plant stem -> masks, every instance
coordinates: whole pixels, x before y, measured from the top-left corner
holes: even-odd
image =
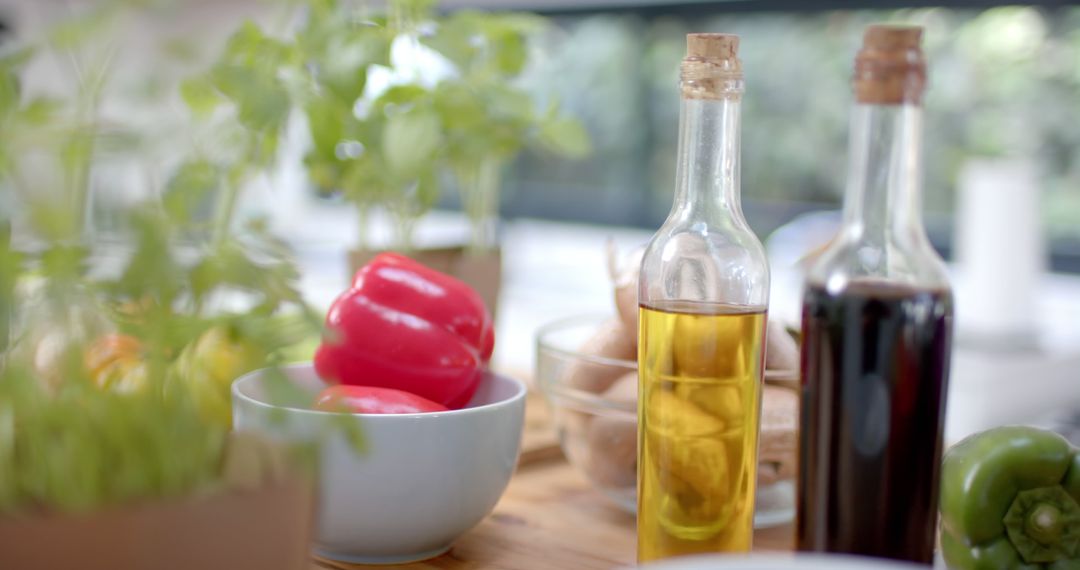
[[[1041,503],[1031,510],[1025,522],[1027,535],[1040,544],[1049,545],[1060,539],[1064,523],[1060,509],[1050,503]]]
[[[414,249],[413,234],[415,226],[416,218],[409,213],[408,208],[408,204],[400,204],[395,208],[391,212],[395,219],[395,225],[397,229],[397,244],[396,248],[402,253],[411,253]]]
[[[227,175],[222,184],[222,193],[219,201],[213,236],[213,243],[217,246],[221,245],[228,237],[235,211],[239,193],[239,183],[230,176]]]
[[[16,276],[19,272],[15,266],[14,252],[10,249],[11,231],[11,223],[6,220],[0,220],[0,264],[3,264],[4,272],[0,276],[0,367],[2,367],[2,355],[6,353],[10,340],[11,326],[13,318],[16,280]]]
[[[471,167],[458,172],[459,183],[463,196],[464,207],[472,225],[472,241],[469,249],[474,253],[482,252],[493,247],[496,242],[495,227],[498,210],[499,187],[501,183],[501,176],[504,160],[496,156],[487,156]]]
[[[94,154],[98,127],[98,115],[101,103],[101,96],[109,74],[115,50],[111,48],[97,68],[95,73],[87,76],[86,82],[80,86],[80,105],[78,105],[78,118],[76,124],[80,129],[85,128],[87,132],[79,132],[75,134],[78,147],[76,156],[77,160],[70,173],[71,206],[75,215],[73,219],[75,225],[72,236],[76,239],[84,235],[89,214],[87,207],[89,202],[91,167]],[[69,54],[76,66],[77,59],[74,53]]]
[[[363,202],[357,202],[356,207],[358,224],[357,245],[360,250],[367,250],[369,245],[368,236],[370,213],[370,209],[369,205]]]

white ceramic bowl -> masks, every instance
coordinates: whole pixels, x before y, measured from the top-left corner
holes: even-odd
[[[358,455],[344,437],[338,414],[268,404],[266,372],[258,370],[237,380],[232,387],[234,424],[237,429],[255,430],[286,441],[322,441],[319,498],[314,550],[317,555],[341,561],[372,564],[404,563],[434,557],[448,550],[457,538],[477,524],[491,511],[508,484],[519,455],[526,389],[517,379],[486,373],[474,398],[466,408],[440,413],[383,415],[355,414],[346,420],[359,422],[367,443],[366,451]],[[309,363],[283,369],[290,381],[313,396],[326,386]]]

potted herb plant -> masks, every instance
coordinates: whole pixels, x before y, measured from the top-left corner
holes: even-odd
[[[446,15],[437,13],[429,0],[392,0],[383,14],[331,0],[302,2],[302,22],[294,32],[271,38],[249,23],[238,32],[208,79],[190,85],[189,94],[215,93],[244,107],[245,94],[221,81],[222,70],[259,79],[257,93],[275,93],[301,111],[311,143],[303,159],[309,179],[320,193],[339,193],[356,209],[361,235],[350,255],[351,266],[358,267],[384,248],[405,252],[437,270],[457,275],[478,289],[492,308],[497,297],[500,263],[496,226],[503,171],[528,145],[569,157],[581,157],[590,151],[589,138],[579,123],[560,114],[555,104],[541,111],[531,95],[513,83],[528,63],[528,36],[543,29],[545,21],[532,15],[462,11]],[[435,206],[447,185],[456,188],[473,230],[469,243],[450,248],[422,249],[414,241],[415,226]],[[377,212],[392,218],[395,231],[390,243],[371,244],[367,239],[368,221]]]
[[[444,168],[452,174],[465,212],[472,226],[472,239],[456,260],[457,272],[478,289],[490,306],[497,297],[500,268],[497,228],[499,199],[503,176],[508,166],[528,146],[538,147],[565,157],[582,158],[590,152],[589,138],[579,122],[560,115],[556,105],[539,112],[531,94],[512,84],[528,64],[528,35],[541,31],[546,23],[535,16],[520,14],[495,15],[470,11],[461,11],[442,18],[430,35],[421,38],[422,42],[453,63],[456,73],[436,85],[433,96],[443,129],[445,148],[440,158]]]
[[[254,435],[230,432],[229,384],[241,373],[282,361],[285,349],[312,331],[312,319],[297,290],[298,273],[282,243],[256,224],[236,230],[232,222],[240,184],[269,143],[266,132],[246,125],[242,152],[230,160],[195,157],[180,164],[159,199],[110,212],[123,221],[119,263],[105,265],[86,228],[86,203],[100,146],[108,137],[97,109],[105,71],[86,68],[71,100],[30,96],[22,90],[21,70],[35,55],[34,46],[0,55],[0,295],[0,567],[32,570],[75,567],[117,570],[193,568],[232,570],[240,568],[295,570],[306,566],[313,500],[304,456]],[[243,308],[224,309],[239,293],[245,301]],[[42,162],[57,166],[55,173],[41,170]]]

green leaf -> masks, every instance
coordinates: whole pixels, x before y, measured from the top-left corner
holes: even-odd
[[[526,42],[522,35],[515,33],[511,33],[503,35],[494,41],[490,48],[493,52],[494,65],[499,72],[509,76],[515,76],[521,73],[527,61],[528,53]]]
[[[416,192],[416,197],[422,212],[425,212],[434,207],[439,198],[440,188],[437,175],[435,169],[429,169],[420,176],[417,181]]]
[[[222,171],[217,166],[203,159],[193,159],[182,164],[168,181],[164,194],[163,201],[166,212],[175,220],[186,221],[208,217],[210,204],[209,197],[220,187]]]
[[[41,256],[42,273],[51,278],[60,280],[64,279],[71,280],[77,279],[84,271],[88,254],[86,248],[79,246],[55,246],[47,249]]]
[[[438,28],[434,34],[420,38],[421,43],[435,50],[456,65],[458,69],[464,72],[470,69],[476,58],[478,49],[474,42],[477,32],[471,22],[460,13],[455,13],[439,22]]]
[[[174,298],[183,289],[185,282],[182,271],[171,249],[171,225],[160,213],[147,209],[134,211],[131,221],[137,237],[137,246],[121,276],[111,284],[111,288],[120,295],[138,299],[144,295],[152,297],[163,306],[170,306]]]
[[[82,212],[75,212],[75,208],[70,207],[70,204],[58,203],[46,196],[31,200],[29,207],[31,226],[37,234],[47,239],[59,241],[73,239],[77,234],[81,224]]]
[[[313,399],[311,394],[306,392],[290,379],[279,369],[269,369],[267,373],[267,380],[264,384],[270,398],[278,405],[303,409],[310,407]]]
[[[31,61],[36,54],[36,50],[32,47],[28,46],[24,46],[7,52],[0,56],[0,71],[7,72],[19,72],[25,65]]]
[[[484,91],[486,95],[488,113],[493,116],[519,122],[523,127],[533,120],[534,112],[534,104],[531,96],[525,91],[504,85],[493,84],[485,87]]]
[[[385,44],[385,51],[389,51],[389,42],[384,42],[379,37],[362,38],[357,41],[332,41],[327,56],[316,62],[317,68],[316,79],[338,98],[349,103],[355,102],[363,93],[366,85],[368,66],[378,60]]]
[[[385,165],[382,159],[371,152],[367,152],[357,160],[349,161],[345,167],[340,180],[340,188],[348,199],[359,204],[371,204],[385,198],[389,191],[390,183]]]
[[[337,15],[338,5],[338,0],[308,0],[307,4],[308,14],[308,18],[315,21],[332,18]]]
[[[263,133],[254,138],[252,148],[249,154],[249,158],[250,164],[238,164],[235,168],[238,173],[237,178],[241,178],[246,175],[250,167],[263,168],[270,168],[277,159],[280,139],[279,136],[279,130],[272,131]]]
[[[266,55],[262,51],[267,38],[259,26],[249,19],[243,23],[228,39],[225,50],[225,59],[229,61],[244,62],[250,65],[260,58]]]
[[[238,118],[246,127],[257,130],[267,130],[279,128],[284,125],[290,106],[289,98],[273,75],[262,74],[251,68],[230,64],[223,64],[215,67],[211,73],[213,85],[232,100],[238,106]]]
[[[436,0],[391,0],[389,3],[392,10],[403,14],[406,19],[416,22],[429,17],[431,12],[437,3]]]
[[[205,117],[211,114],[223,100],[213,85],[209,77],[202,76],[184,80],[180,85],[180,93],[188,108],[197,116]]]
[[[315,186],[316,191],[323,195],[327,195],[342,188],[341,182],[343,167],[335,158],[327,158],[312,150],[304,158],[304,163],[308,178]]]
[[[280,78],[283,67],[294,62],[296,51],[293,46],[265,35],[257,25],[249,21],[243,24],[229,39],[223,56],[210,72],[210,84],[236,105],[240,122],[245,126],[256,131],[276,131],[283,126],[290,108],[289,92]],[[202,89],[191,87],[192,91],[204,91]]]
[[[16,112],[19,106],[20,102],[21,85],[18,76],[12,71],[8,71],[0,70],[0,120]]]
[[[225,53],[221,58],[222,62],[227,62],[234,65],[239,65],[266,73],[271,73],[282,66],[291,63],[295,63],[297,53],[294,45],[268,36],[255,22],[247,21],[230,36],[225,49]]]
[[[438,116],[433,112],[424,108],[414,108],[407,112],[393,115],[388,119],[383,132],[382,149],[388,166],[394,174],[400,178],[414,178],[427,167],[441,144],[442,135]]]
[[[309,101],[305,108],[310,135],[311,135],[315,153],[323,160],[337,160],[336,152],[337,146],[345,137],[345,125],[349,122],[355,122],[351,107],[331,96],[322,96]]]
[[[75,177],[85,169],[89,168],[92,157],[95,139],[95,132],[77,127],[70,130],[60,147],[61,161],[65,173],[69,176]]]
[[[361,23],[353,25],[350,33],[354,36],[354,40],[363,46],[366,60],[371,64],[390,67],[391,47],[396,36],[394,31],[389,29],[384,25],[376,23]]]
[[[88,14],[84,14],[64,20],[54,25],[48,34],[49,40],[59,48],[66,50],[77,50],[95,36],[104,32],[111,20],[108,6],[101,6],[94,9],[90,9]]]
[[[17,277],[22,269],[22,255],[11,247],[11,222],[6,219],[0,219],[0,354],[6,353],[9,344],[9,340],[16,304],[16,293]],[[3,418],[0,414],[0,446],[2,446],[2,424]],[[0,451],[0,463],[3,463],[3,455]],[[0,503],[4,502],[0,497]],[[0,483],[0,488],[4,487]]]
[[[457,11],[441,21],[435,34],[422,40],[425,44],[434,49],[453,62],[465,76],[495,74],[505,79],[517,76],[523,70],[528,58],[527,36],[541,30],[545,24],[545,19],[525,14],[513,15],[493,14],[471,10]]]
[[[161,47],[163,53],[167,56],[177,61],[187,63],[197,63],[198,61],[200,52],[196,42],[193,38],[172,38],[165,41]]]
[[[233,243],[226,242],[213,250],[196,264],[191,271],[191,282],[193,294],[196,299],[202,298],[215,289],[226,285],[244,289],[252,289],[257,288],[263,276],[258,265],[251,261],[246,255],[244,251]]]
[[[406,85],[399,85],[388,88],[375,102],[374,106],[378,109],[382,109],[389,105],[401,105],[413,103],[421,100],[426,97],[429,93],[423,86],[412,84]]]
[[[449,80],[440,83],[436,88],[433,99],[434,107],[440,116],[445,127],[449,130],[475,130],[482,131],[487,119],[485,106],[474,90],[457,81]],[[478,132],[473,136],[482,136],[482,132]]]
[[[49,97],[39,96],[27,103],[20,112],[20,119],[31,126],[41,126],[49,123],[63,107],[63,103],[57,99]]]
[[[557,154],[571,158],[580,159],[591,153],[591,143],[587,132],[579,122],[572,119],[562,118],[542,123],[539,136],[540,142],[547,149]]]

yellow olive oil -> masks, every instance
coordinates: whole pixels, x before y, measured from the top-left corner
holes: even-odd
[[[764,309],[717,304],[674,302],[640,308],[639,373],[638,558],[640,562],[693,553],[750,551],[752,535],[766,315]]]

